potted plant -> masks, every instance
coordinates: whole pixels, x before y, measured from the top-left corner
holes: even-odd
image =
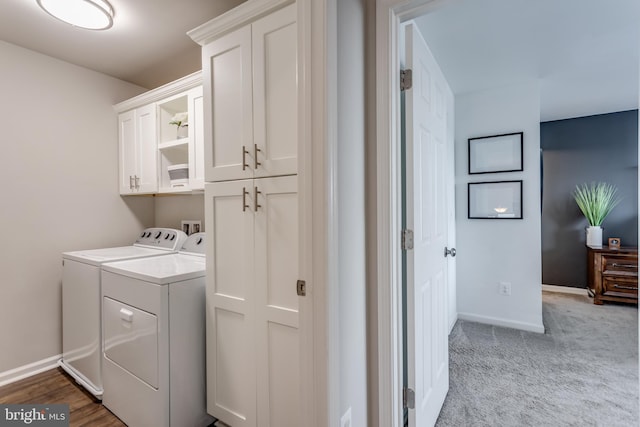
[[[188,118],[188,112],[181,112],[175,114],[171,119],[169,124],[177,126],[177,137],[178,139],[187,137],[187,132],[186,132],[188,124],[187,122]]]
[[[584,184],[581,186],[576,186],[573,196],[578,206],[586,218],[589,224],[586,235],[587,245],[598,246],[602,246],[602,230],[601,226],[603,221],[615,206],[621,201],[617,195],[617,187],[600,181],[599,183]]]

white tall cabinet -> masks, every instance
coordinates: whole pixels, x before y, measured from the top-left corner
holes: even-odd
[[[224,16],[215,19],[193,32],[220,34],[213,37],[204,36],[200,41],[203,45],[204,128],[205,138],[205,227],[207,231],[207,409],[210,414],[233,427],[298,427],[305,424],[301,413],[300,354],[300,296],[297,290],[300,260],[304,253],[300,241],[298,157],[299,140],[298,123],[298,38],[296,5],[281,1],[274,11],[246,17],[242,23]]]

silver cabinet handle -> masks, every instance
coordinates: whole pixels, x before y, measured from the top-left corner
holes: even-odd
[[[134,187],[133,180],[133,176],[129,176],[130,184],[130,189],[131,191]]]
[[[140,188],[140,179],[136,174],[135,179],[135,188],[138,189]]]
[[[243,204],[242,211],[245,212],[247,208],[251,207],[250,206],[246,204],[246,195],[250,194],[248,193],[250,192],[246,191],[246,187],[243,187],[242,204]]]
[[[262,150],[258,148],[257,144],[254,144],[254,169],[258,170],[258,166],[262,165],[260,164],[262,163],[258,161],[258,152],[261,152]]]
[[[451,257],[455,257],[456,255],[456,249],[454,248],[448,249],[446,246],[444,249],[444,257],[447,257],[449,254]]]
[[[254,203],[256,213],[258,210],[258,208],[263,207],[259,204],[258,199],[258,195],[261,194],[257,187],[254,187]]]
[[[244,145],[242,147],[242,168],[243,172],[249,166],[246,162],[246,154],[249,154]]]

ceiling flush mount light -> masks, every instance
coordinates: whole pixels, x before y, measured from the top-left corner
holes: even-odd
[[[36,0],[40,7],[54,17],[71,25],[87,29],[96,30],[104,30],[110,28],[113,24],[113,9],[109,3],[105,0]]]

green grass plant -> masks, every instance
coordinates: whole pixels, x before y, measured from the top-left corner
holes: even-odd
[[[590,226],[600,226],[604,220],[611,211],[621,200],[617,195],[617,188],[613,185],[602,182],[596,183],[592,182],[590,185],[584,184],[581,186],[576,186],[573,196],[578,206],[588,221]]]

